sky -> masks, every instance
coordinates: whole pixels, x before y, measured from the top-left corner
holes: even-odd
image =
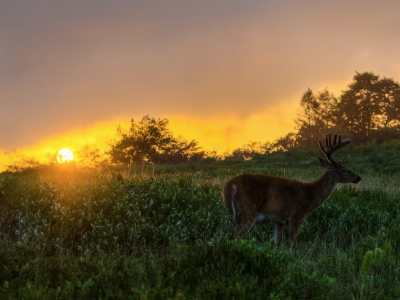
[[[130,119],[140,120],[145,114],[157,118],[169,118],[172,132],[189,140],[196,139],[204,149],[222,152],[240,147],[249,141],[271,141],[294,130],[297,106],[304,91],[309,87],[316,92],[326,87],[337,95],[350,83],[355,72],[369,71],[400,81],[400,41],[398,37],[400,1],[327,1],[319,0],[305,1],[267,0],[241,1],[231,0],[107,1],[103,0],[55,1],[12,1],[0,0],[0,152],[0,170],[5,151],[15,150],[40,158],[44,153],[66,148],[76,151],[85,144],[94,144],[104,150],[115,135],[117,124],[127,126]]]

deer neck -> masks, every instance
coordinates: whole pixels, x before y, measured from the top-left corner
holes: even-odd
[[[326,201],[337,186],[338,182],[326,171],[321,177],[314,182],[310,183],[311,191],[311,200],[310,198],[311,204],[312,210],[313,210],[321,205]]]

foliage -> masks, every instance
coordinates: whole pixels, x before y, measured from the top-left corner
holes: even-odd
[[[105,164],[108,162],[108,158],[105,153],[102,153],[101,151],[96,145],[86,144],[80,150],[75,153],[74,158],[78,165],[84,167],[92,167],[92,168],[100,165]]]
[[[396,215],[399,208],[397,193],[387,189],[362,184],[368,177],[385,182],[398,180],[398,173],[385,173],[385,166],[372,175],[361,173],[363,180],[359,189],[348,186],[336,190],[327,202],[306,219],[299,231],[299,251],[295,258],[290,251],[288,233],[284,232],[284,245],[278,251],[274,251],[273,226],[254,225],[246,240],[231,239],[234,228],[232,219],[221,201],[221,181],[239,173],[251,171],[267,174],[311,180],[323,172],[317,163],[314,150],[270,154],[248,161],[218,161],[211,164],[156,166],[127,169],[68,169],[68,165],[28,172],[0,174],[0,190],[4,193],[0,200],[0,298],[81,299],[102,298],[139,299],[142,295],[150,299],[177,299],[179,293],[187,299],[301,299],[351,299],[360,297],[394,299],[400,297],[399,281],[400,218]],[[359,147],[343,152],[343,161],[355,167],[365,157],[373,158],[379,154],[389,160],[397,155],[400,147],[397,142],[371,147]],[[368,272],[361,273],[364,255],[372,250],[372,265]]]
[[[271,144],[267,142],[268,143],[262,144],[261,142],[249,141],[249,142],[241,147],[234,150],[233,150],[231,154],[227,153],[224,154],[225,161],[226,160],[239,159],[244,160],[248,160],[254,157],[255,155],[260,154],[265,154],[271,152]]]
[[[33,157],[29,157],[25,155],[23,155],[15,150],[9,152],[5,152],[6,157],[7,156],[8,160],[8,164],[5,168],[10,172],[18,172],[27,169],[37,168],[43,165],[37,160]]]
[[[356,143],[363,143],[373,140],[379,143],[392,139],[400,139],[399,129],[400,121],[400,85],[391,78],[380,77],[371,72],[356,73],[353,80],[338,98],[327,89],[314,93],[309,87],[302,95],[298,108],[295,133],[291,132],[275,141],[272,147],[274,151],[292,148],[308,148],[317,147],[317,142],[326,132],[339,133],[347,137],[354,137]]]
[[[395,140],[400,140],[400,132],[399,128],[395,127],[382,127],[384,128],[379,128],[375,131],[372,134],[372,139],[376,141],[377,144],[381,144],[388,141]]]
[[[295,120],[298,131],[297,135],[297,139],[300,140],[301,144],[307,145],[309,149],[312,145],[316,145],[316,139],[318,136],[319,130],[324,124],[320,114],[320,103],[310,88],[309,88],[303,93],[298,110],[298,118]]]
[[[174,138],[168,127],[169,122],[168,119],[157,119],[144,116],[140,122],[135,122],[132,118],[130,127],[128,131],[124,130],[120,125],[117,129],[117,140],[111,145],[111,150],[108,152],[113,163],[136,163],[140,164],[145,163],[175,163],[199,161],[203,157],[204,153],[199,151],[198,143],[194,140],[189,142],[180,137]]]
[[[233,150],[231,154],[225,154],[225,159],[233,159],[248,160],[260,155],[275,152],[283,152],[291,149],[318,148],[318,139],[322,139],[327,132],[342,134],[347,139],[354,139],[353,145],[374,141],[379,144],[395,139],[400,140],[400,85],[392,79],[378,76],[371,72],[356,73],[353,78],[353,82],[349,84],[347,88],[338,98],[326,88],[315,93],[309,88],[303,93],[297,110],[296,130],[278,138],[272,142],[251,142]]]

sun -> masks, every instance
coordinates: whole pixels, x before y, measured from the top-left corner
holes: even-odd
[[[59,150],[57,155],[57,159],[59,163],[69,162],[73,160],[74,156],[72,152],[68,149],[63,149]]]

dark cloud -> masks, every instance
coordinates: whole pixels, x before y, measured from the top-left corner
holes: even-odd
[[[400,61],[398,56],[400,44],[396,34],[400,24],[397,14],[400,10],[400,1],[214,1],[147,1],[1,1],[0,6],[0,127],[2,131],[0,148],[8,149],[28,145],[48,136],[67,130],[118,117],[139,117],[144,115],[163,116],[178,114],[197,117],[230,114],[246,117],[250,114],[300,96],[307,87],[320,88],[350,79],[356,71],[371,71],[398,80]]]

